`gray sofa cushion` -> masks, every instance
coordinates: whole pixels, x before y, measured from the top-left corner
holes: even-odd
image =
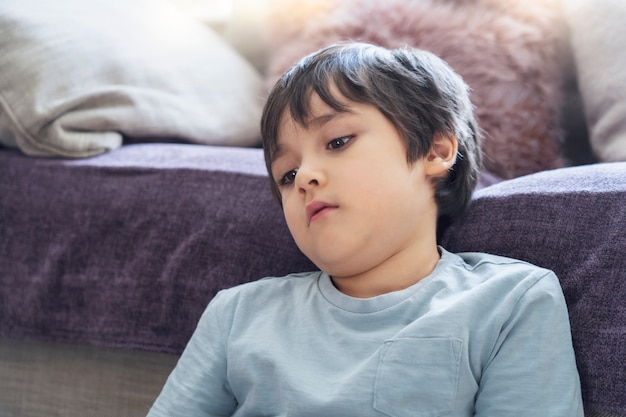
[[[500,183],[477,192],[469,216],[448,230],[442,244],[452,251],[482,251],[521,259],[554,270],[560,279],[569,308],[573,338],[587,412],[605,413],[622,416],[626,415],[626,374],[623,367],[626,362],[626,228],[626,163],[607,163],[543,172]]]
[[[0,151],[0,336],[23,337],[122,348],[135,348],[171,353],[182,351],[207,303],[218,290],[269,275],[314,268],[292,242],[279,207],[272,199],[261,150],[178,144],[138,144],[125,146],[94,158],[74,160],[54,160],[26,157],[14,151]]]
[[[278,205],[271,199],[261,149],[207,147],[181,144],[139,144],[126,146],[91,159],[53,160],[26,157],[14,151],[0,149],[0,337],[61,341],[111,347],[177,353],[183,349],[208,301],[218,290],[262,277],[316,268],[295,248]],[[626,226],[626,163],[609,163],[548,171],[503,182],[477,191],[468,216],[447,230],[441,243],[451,251],[483,251],[523,259],[554,270],[561,280],[569,307],[574,341],[587,411],[626,417],[626,327]]]

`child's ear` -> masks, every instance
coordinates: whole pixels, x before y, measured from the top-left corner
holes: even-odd
[[[441,177],[446,175],[448,171],[452,168],[456,161],[458,146],[458,142],[454,134],[447,135],[439,134],[434,137],[434,138],[432,147],[424,159],[426,176]]]

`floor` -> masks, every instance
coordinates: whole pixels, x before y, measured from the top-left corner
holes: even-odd
[[[177,361],[178,356],[148,352],[127,351],[72,345],[0,339],[0,417],[40,417],[47,416],[80,417],[145,416]]]

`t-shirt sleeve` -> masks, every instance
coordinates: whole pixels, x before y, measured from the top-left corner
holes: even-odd
[[[198,323],[197,327],[175,367],[149,412],[147,417],[184,416],[194,417],[199,416],[230,416],[236,407],[237,403],[231,391],[227,381],[227,368],[225,347],[226,343],[221,315],[221,309],[224,304],[223,293],[218,293],[209,304]]]
[[[565,300],[558,279],[551,271],[541,278],[525,292],[516,304],[509,318],[502,327],[500,335],[480,378],[480,386],[475,405],[476,417],[497,416],[524,416],[583,417],[583,412],[579,380],[571,337],[569,320]]]

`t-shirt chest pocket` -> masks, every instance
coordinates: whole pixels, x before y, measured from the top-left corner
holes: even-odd
[[[461,339],[449,338],[401,338],[386,341],[381,354],[375,383],[374,404],[375,409],[389,416],[396,417],[438,417],[450,415],[454,410],[457,396],[460,362],[463,343]]]

